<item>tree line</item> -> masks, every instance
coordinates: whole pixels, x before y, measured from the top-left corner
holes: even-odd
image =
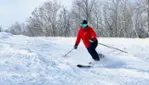
[[[0,25],[0,32],[2,32],[2,27]]]
[[[8,30],[5,31],[12,33],[13,34],[21,34],[29,36],[62,36],[67,37],[76,35],[82,21],[82,20],[86,20],[90,23],[88,24],[93,27],[97,34],[97,36],[106,37],[126,37],[133,38],[135,37],[140,38],[144,38],[149,37],[149,0],[74,0],[72,4],[72,8],[68,10],[68,8],[67,8],[54,0],[55,1],[50,1],[46,2],[41,6],[36,8],[32,13],[30,17],[25,21],[27,22],[21,23],[17,22],[10,26]]]

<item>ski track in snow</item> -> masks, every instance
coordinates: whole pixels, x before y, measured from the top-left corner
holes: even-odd
[[[40,37],[30,38],[25,36],[19,35],[13,35],[6,33],[0,33],[0,85],[149,85],[149,39],[129,39],[121,38],[123,39],[115,38],[103,38],[99,39],[99,42],[122,49],[128,52],[128,54],[112,49],[107,48],[103,46],[99,45],[97,49],[98,52],[103,54],[107,57],[105,59],[101,60],[99,65],[92,68],[85,69],[85,68],[81,69],[76,67],[77,64],[89,64],[87,63],[93,60],[81,42],[78,49],[71,52],[67,57],[63,57],[67,52],[71,50],[75,42],[75,38],[49,37]]]

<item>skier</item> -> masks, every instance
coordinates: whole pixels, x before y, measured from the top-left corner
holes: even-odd
[[[98,61],[100,61],[100,59],[97,52],[95,51],[97,50],[95,50],[98,44],[98,42],[96,34],[93,29],[93,27],[92,29],[89,25],[88,27],[88,22],[86,20],[83,20],[82,24],[81,22],[81,26],[78,32],[75,45],[74,44],[74,49],[77,49],[81,39],[82,39],[82,40],[84,44],[91,56],[92,56],[93,60],[95,60],[95,62]]]

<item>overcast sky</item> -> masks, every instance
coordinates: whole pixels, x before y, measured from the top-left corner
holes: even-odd
[[[9,26],[17,21],[22,23],[23,22],[30,16],[32,11],[37,7],[40,5],[41,5],[46,1],[53,1],[51,0],[0,0],[0,26],[2,26],[4,28],[10,27]],[[67,7],[70,8],[72,3],[72,0],[56,0],[59,2],[63,4]]]

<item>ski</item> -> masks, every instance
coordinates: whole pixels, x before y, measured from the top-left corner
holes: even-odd
[[[84,65],[78,64],[77,67],[82,68],[89,68],[93,66],[88,65]]]
[[[89,61],[89,65],[86,65],[78,64],[77,67],[82,68],[89,68],[97,66],[95,65],[90,62]],[[100,57],[100,61],[99,62],[105,58],[106,57],[102,54],[98,53],[99,57]],[[98,62],[97,65],[99,64]],[[95,62],[95,64],[96,64],[96,63]]]

